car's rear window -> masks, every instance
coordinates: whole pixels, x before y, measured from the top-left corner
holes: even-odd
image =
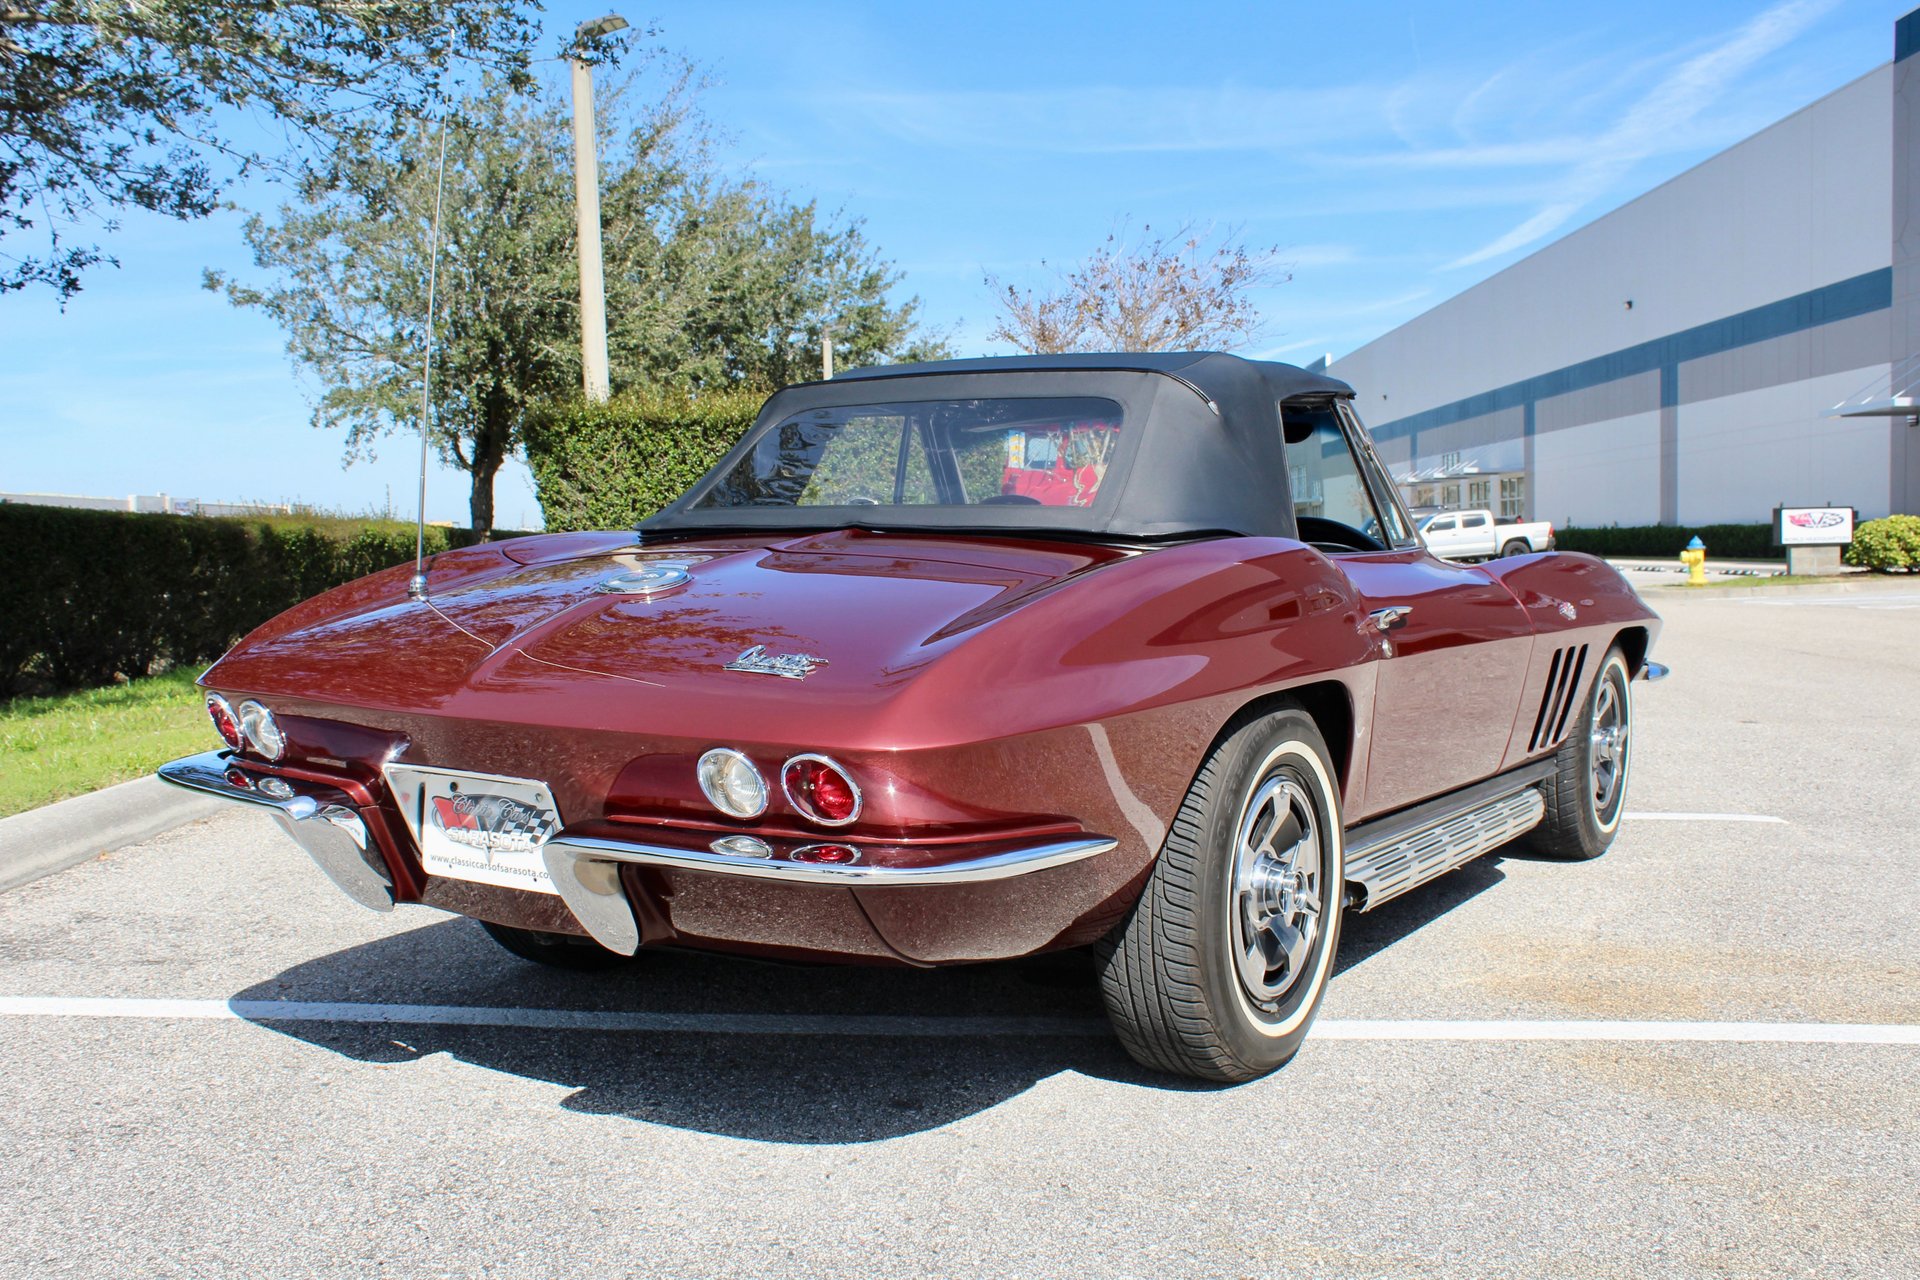
[[[1123,412],[1117,401],[1099,397],[1037,397],[893,402],[810,409],[760,429],[737,464],[692,505],[694,510],[745,507],[980,506],[1091,507],[1121,439]]]

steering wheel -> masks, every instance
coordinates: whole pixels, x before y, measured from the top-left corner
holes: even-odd
[[[1388,550],[1384,544],[1361,530],[1337,521],[1318,516],[1298,516],[1297,523],[1301,539],[1320,550],[1335,553],[1359,551],[1374,552]]]

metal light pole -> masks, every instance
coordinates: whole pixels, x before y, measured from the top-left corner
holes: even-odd
[[[590,64],[578,55],[570,55],[575,156],[577,231],[580,272],[581,326],[584,393],[590,401],[603,402],[610,398],[597,160],[597,140]],[[628,27],[628,21],[615,13],[582,23],[577,29],[575,47],[581,49],[594,40]]]

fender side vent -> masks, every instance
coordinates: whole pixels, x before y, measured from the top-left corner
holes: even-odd
[[[1588,645],[1559,649],[1553,656],[1529,745],[1529,752],[1537,752],[1557,743],[1564,734],[1573,699],[1583,672]]]

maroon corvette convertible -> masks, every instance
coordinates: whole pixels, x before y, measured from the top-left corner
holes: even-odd
[[[1148,1066],[1223,1081],[1271,1071],[1297,1050],[1322,998],[1345,906],[1363,911],[1521,836],[1549,857],[1592,858],[1614,839],[1629,779],[1632,681],[1664,672],[1647,658],[1660,623],[1612,568],[1582,554],[1531,554],[1469,567],[1425,552],[1340,383],[1292,367],[1215,354],[1030,357],[888,367],[779,391],[736,447],[683,497],[633,530],[518,539],[435,556],[422,584],[401,567],[329,591],[258,628],[204,675],[209,712],[227,748],[166,765],[165,780],[267,809],[348,896],[378,911],[416,902],[475,917],[513,953],[584,969],[651,947],[682,946],[789,959],[928,966],[1094,947],[1107,1008],[1126,1048]]]

